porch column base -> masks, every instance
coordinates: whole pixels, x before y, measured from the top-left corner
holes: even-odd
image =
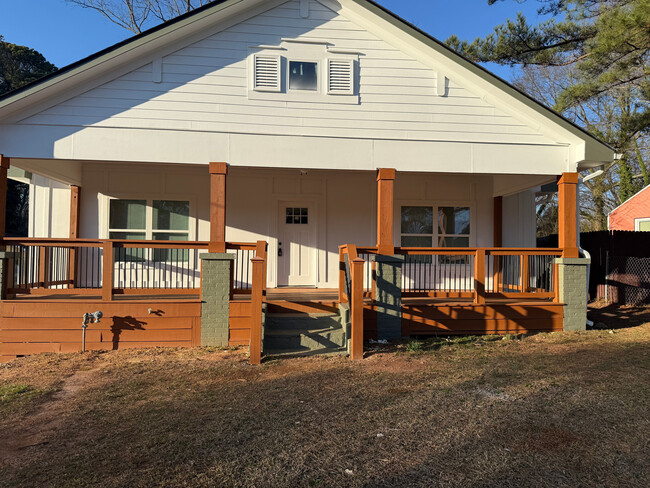
[[[376,269],[376,285],[375,302],[377,313],[377,335],[379,340],[398,340],[402,338],[402,320],[401,297],[402,265],[404,260],[403,256],[379,255],[375,255]]]
[[[582,331],[586,330],[587,312],[587,267],[592,260],[585,258],[559,258],[554,261],[558,266],[558,298],[561,303],[564,303],[564,308],[563,331]]]
[[[207,253],[199,256],[202,260],[201,291],[202,302],[201,313],[201,346],[208,346],[227,347],[229,343],[229,313],[231,270],[235,255],[226,253]]]

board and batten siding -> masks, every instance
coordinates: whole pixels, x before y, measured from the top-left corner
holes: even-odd
[[[529,152],[529,160],[565,163],[567,148],[509,114],[486,102],[481,95],[448,79],[445,96],[437,95],[437,76],[446,76],[445,66],[434,70],[317,1],[309,0],[309,18],[301,18],[300,0],[293,0],[204,38],[129,73],[20,121],[21,125],[69,127],[75,142],[69,144],[74,156],[94,159],[92,142],[120,141],[125,147],[135,143],[129,139],[140,137],[148,141],[168,137],[168,131],[174,131],[178,142],[187,146],[185,162],[197,162],[191,148],[198,141],[215,147],[210,154],[234,164],[282,166],[282,156],[273,153],[287,147],[286,142],[294,142],[297,161],[301,157],[309,162],[309,151],[323,151],[325,141],[304,147],[296,142],[296,137],[337,139],[370,141],[363,145],[349,143],[348,158],[355,158],[355,151],[369,152],[358,163],[320,160],[324,167],[371,169],[370,158],[380,166],[381,158],[372,152],[385,154],[387,158],[405,153],[399,143],[413,142],[414,154],[438,153],[436,161],[446,171],[481,171],[469,166],[465,160],[475,158],[480,146],[490,152],[489,145],[519,146]],[[310,101],[249,99],[248,55],[252,46],[267,45],[280,46],[283,38],[328,41],[333,48],[359,52],[359,104],[332,103],[323,97]],[[267,162],[261,161],[247,136],[269,136],[257,140],[267,145]],[[458,144],[439,153],[434,146],[417,146],[418,142]],[[186,133],[225,134],[226,138],[185,138]],[[108,148],[104,148],[104,159],[130,159],[115,148],[115,158],[108,157]],[[426,160],[409,169],[426,169]],[[488,152],[483,161],[499,162]],[[457,154],[458,165],[444,157]],[[297,165],[296,160],[286,157],[288,167]],[[131,160],[147,159],[134,153]],[[291,57],[291,45],[282,56]],[[152,148],[152,161],[158,161]],[[329,154],[338,154],[328,146]]]

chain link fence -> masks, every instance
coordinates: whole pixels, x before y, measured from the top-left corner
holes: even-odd
[[[605,297],[607,302],[634,306],[650,304],[650,258],[643,258],[624,256],[611,256],[607,253]]]

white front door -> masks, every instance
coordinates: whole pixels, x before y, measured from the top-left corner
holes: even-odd
[[[317,267],[316,228],[314,204],[306,202],[288,202],[279,203],[278,248],[278,286],[317,286]]]

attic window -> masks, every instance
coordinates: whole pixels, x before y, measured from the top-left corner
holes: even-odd
[[[354,72],[353,68],[354,64],[352,60],[328,59],[328,93],[335,95],[352,95],[354,92]]]
[[[280,92],[281,88],[281,80],[280,57],[273,55],[258,55],[260,54],[254,56],[254,70],[253,81],[254,89],[260,91]]]
[[[318,91],[318,78],[317,74],[318,68],[318,62],[289,61],[289,90],[303,90]]]

